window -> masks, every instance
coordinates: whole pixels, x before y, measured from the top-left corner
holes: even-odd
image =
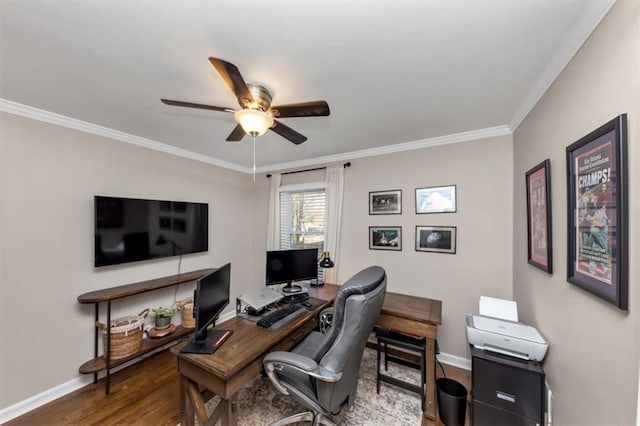
[[[317,247],[322,253],[324,245],[325,213],[325,193],[324,189],[317,189],[313,190],[291,191],[280,191],[280,249],[287,249],[312,248]]]
[[[280,193],[280,249],[318,248],[320,255],[324,248],[325,214],[325,189],[316,187],[312,189],[287,190],[286,187],[282,187]]]

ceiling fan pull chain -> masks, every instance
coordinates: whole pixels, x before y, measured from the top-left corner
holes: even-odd
[[[256,136],[253,136],[253,182],[255,182],[256,164]]]

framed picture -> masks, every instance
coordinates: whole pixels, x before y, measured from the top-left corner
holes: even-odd
[[[418,214],[435,213],[452,213],[456,212],[456,185],[450,185],[450,186],[419,188],[415,189],[416,213]]]
[[[526,172],[526,188],[527,222],[528,263],[552,275],[552,232],[551,209],[550,168],[550,160],[547,159]]]
[[[369,215],[375,215],[400,214],[402,213],[402,190],[390,190],[386,191],[369,192]]]
[[[454,254],[456,253],[456,227],[452,226],[416,226],[416,242],[415,251],[432,252]]]
[[[369,227],[369,249],[382,250],[393,250],[398,251],[402,250],[402,231],[400,226],[393,226],[391,227]]]
[[[626,157],[627,143],[626,113],[605,124],[566,148],[568,201],[568,256],[567,281],[588,291],[615,305],[622,310],[628,310],[628,244],[627,161]]]

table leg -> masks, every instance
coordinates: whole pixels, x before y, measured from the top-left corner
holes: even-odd
[[[436,369],[435,366],[435,339],[427,338],[425,350],[426,376],[426,388],[424,409],[423,416],[433,420],[436,419],[436,406],[435,401],[436,381],[435,374]]]
[[[238,418],[237,407],[238,407],[237,400],[237,394],[235,394],[228,400],[222,399],[220,403],[222,406],[221,418],[222,420],[222,425],[236,426]]]
[[[215,426],[219,420],[222,426],[236,426],[238,417],[237,410],[237,396],[235,393],[229,400],[221,399],[209,418],[204,423],[203,421],[204,426]]]
[[[194,426],[194,416],[195,414],[193,405],[190,400],[188,389],[189,389],[190,380],[184,376],[180,376],[180,393],[181,415],[181,426]]]

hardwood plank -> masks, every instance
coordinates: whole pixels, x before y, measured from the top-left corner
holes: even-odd
[[[382,314],[388,314],[393,316],[421,322],[426,322],[434,324],[441,324],[441,311],[442,301],[431,299],[395,293],[387,291],[382,309]]]
[[[100,303],[154,290],[196,280],[207,274],[216,270],[215,268],[208,268],[184,273],[150,280],[144,281],[103,289],[82,294],[77,299],[79,303]]]
[[[104,378],[96,384],[91,384],[25,414],[6,423],[6,425],[67,425],[90,424],[113,425],[119,424],[138,425],[150,424],[175,426],[180,420],[180,389],[175,356],[168,350],[142,360],[133,368],[127,368],[112,374],[111,379],[112,394],[104,396]]]
[[[116,361],[112,361],[111,366],[112,369],[133,359],[137,358],[146,353],[152,351],[183,337],[193,334],[194,330],[192,329],[186,329],[181,325],[176,326],[176,331],[169,335],[159,338],[147,338],[143,339],[142,348],[133,355]],[[99,356],[88,361],[81,365],[78,371],[83,374],[87,374],[92,373],[106,369],[106,361],[104,356]]]
[[[85,387],[23,415],[6,423],[7,426],[20,425],[88,425],[92,424],[109,425],[163,425],[174,426],[180,422],[180,381],[176,366],[176,357],[168,350],[138,362],[135,367],[122,370],[113,374],[111,378],[113,392],[105,397],[102,380],[95,385],[91,384]],[[445,364],[444,368],[448,377],[461,382],[469,391],[471,382],[470,372],[452,367]],[[437,421],[433,421],[425,418],[422,422],[423,426],[442,425]],[[443,376],[439,365],[437,366],[437,377]],[[470,406],[467,405],[467,426],[469,422]]]

